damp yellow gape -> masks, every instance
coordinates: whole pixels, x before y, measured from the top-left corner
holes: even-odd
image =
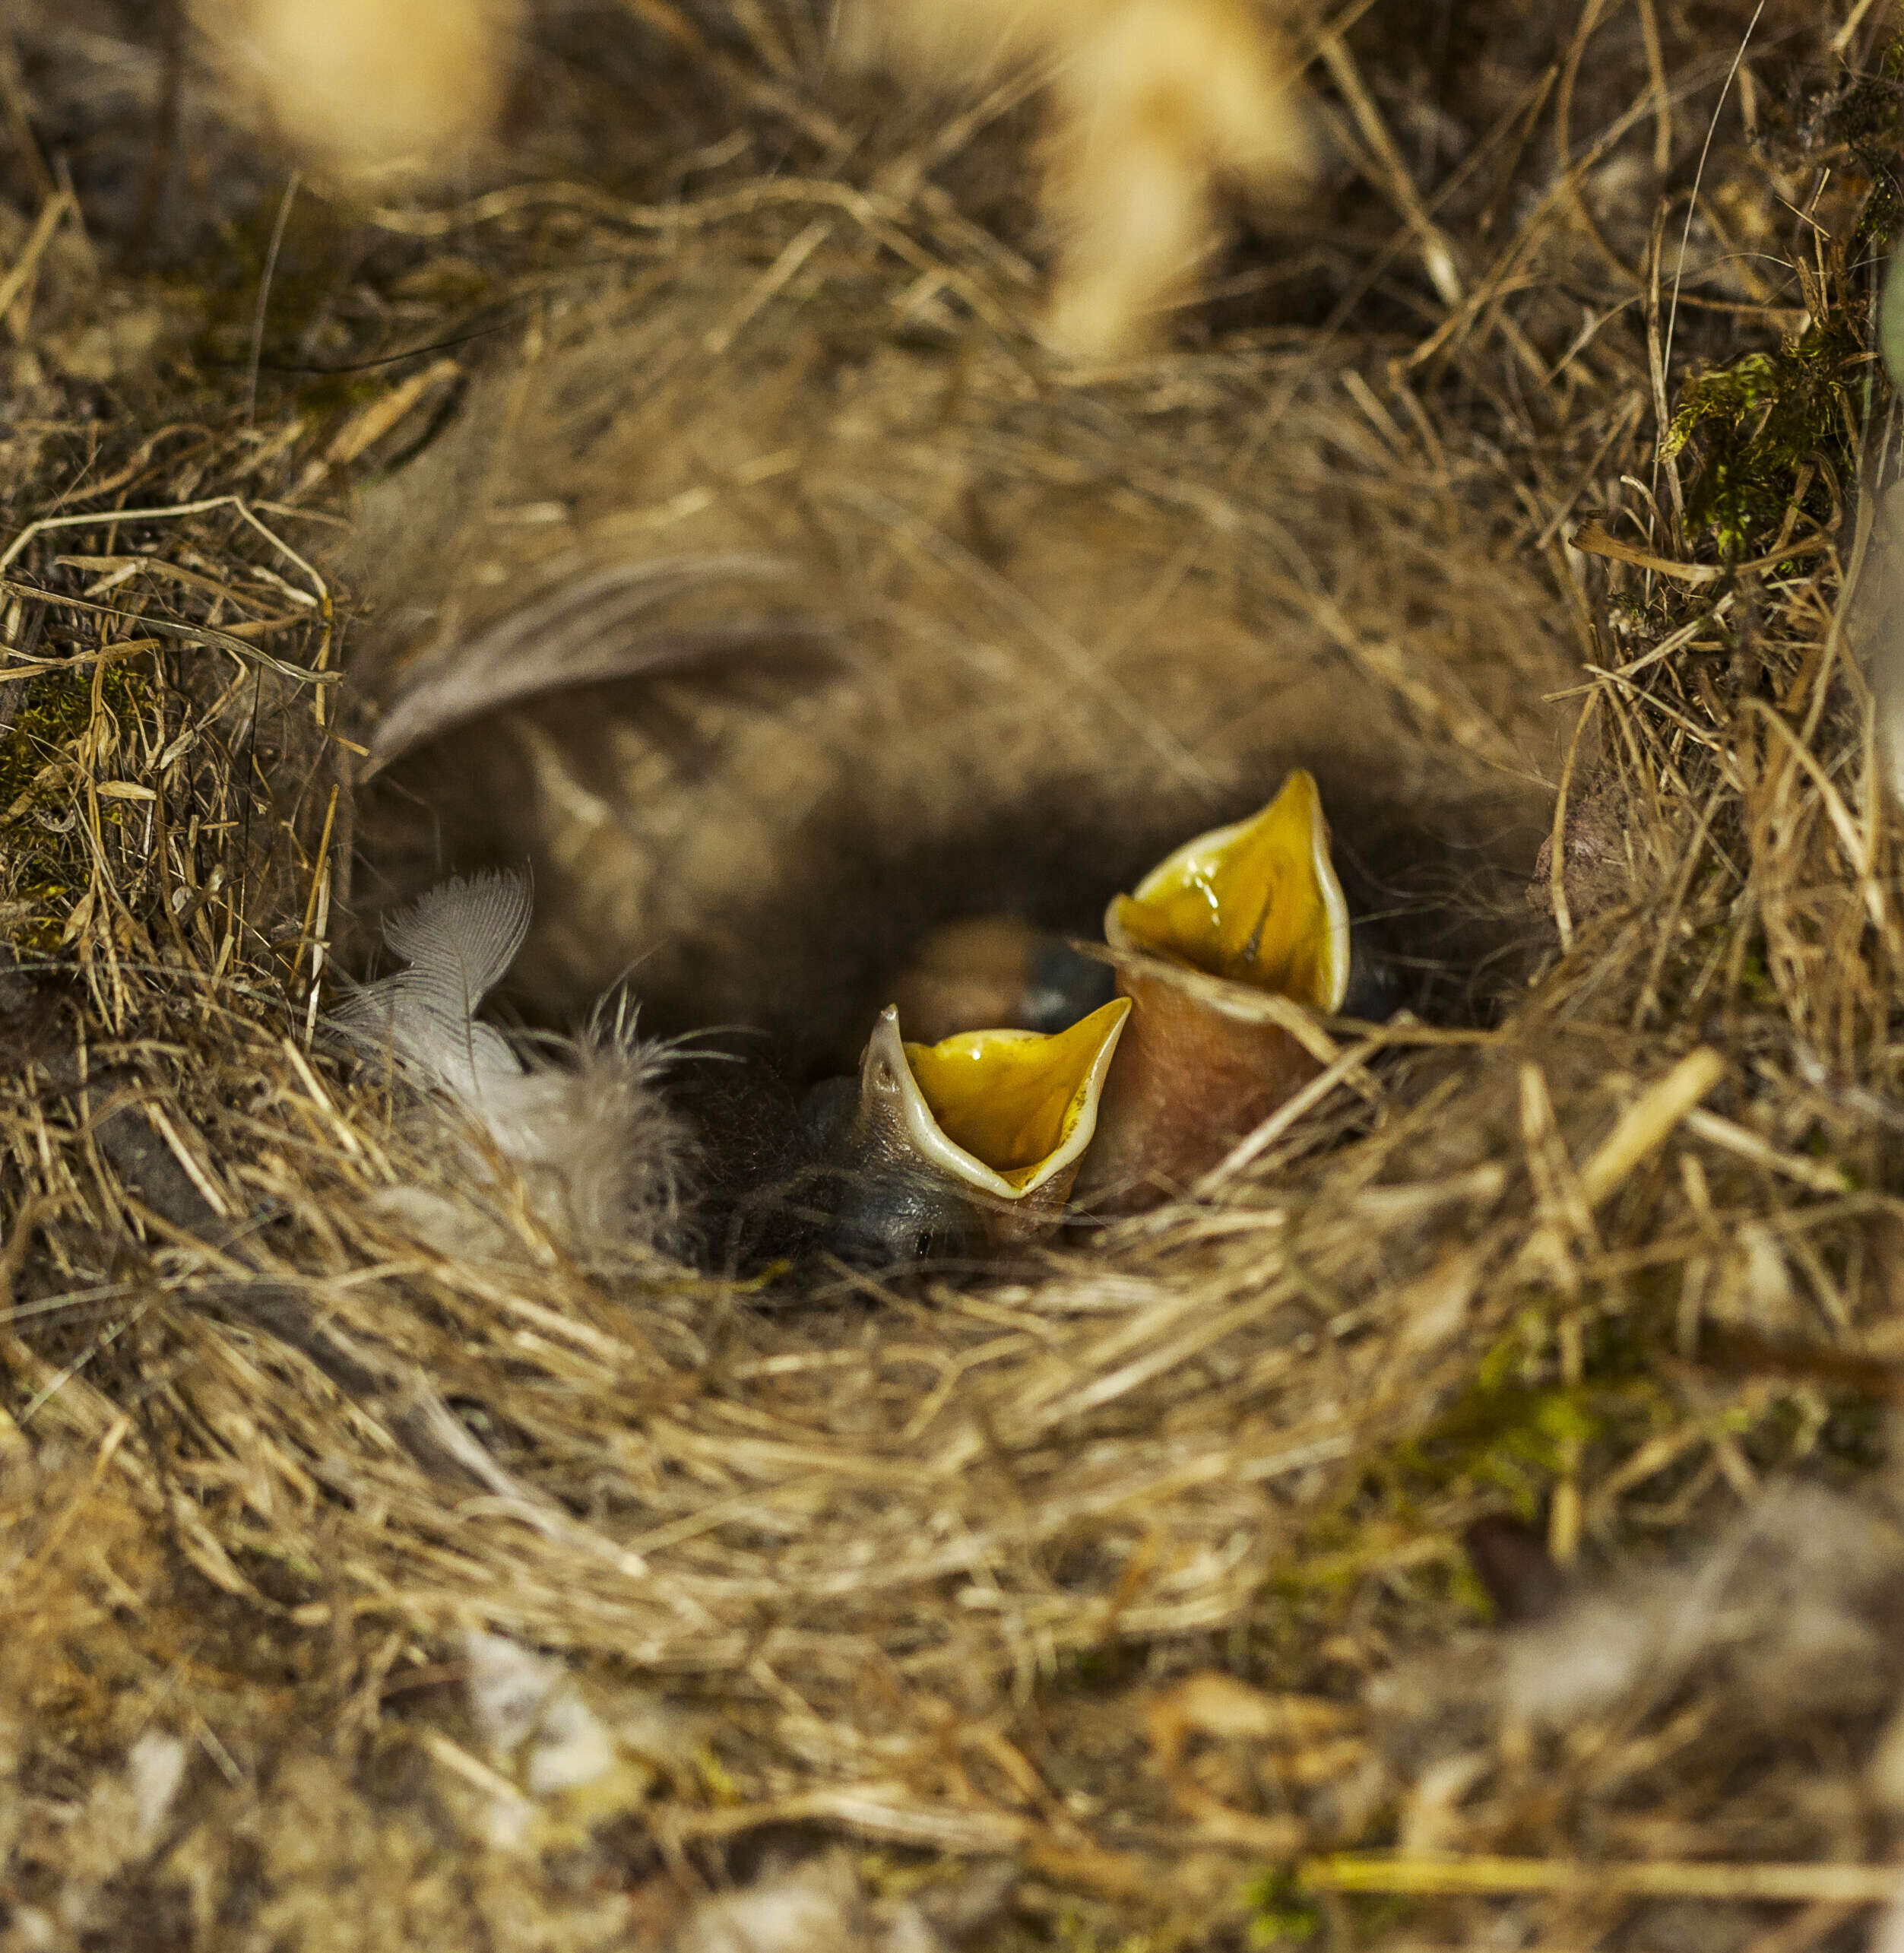
[[[1339,1010],[1348,985],[1350,943],[1346,903],[1330,858],[1329,832],[1316,782],[1307,770],[1292,771],[1274,800],[1252,820],[1206,832],[1174,851],[1145,877],[1133,895],[1115,899],[1107,924],[1114,947],[1120,934],[1133,946],[1172,958],[1215,976],[1276,993],[1325,1013]]]
[[[1076,1164],[1091,1139],[1103,1084],[1131,1004],[1118,998],[1056,1035],[1009,1029],[963,1032],[933,1045],[905,1043],[904,1057],[941,1140],[984,1168],[1012,1197],[1034,1192]],[[965,1167],[963,1177],[983,1181]],[[959,1163],[945,1157],[940,1163],[956,1168]]]
[[[1121,998],[1097,1010],[1064,1032],[1049,1035],[1012,1029],[962,1032],[933,1045],[907,1043],[904,1054],[927,1105],[944,1136],[1020,1192],[1029,1191],[1076,1158],[1091,1140],[1101,1085],[1131,1004]]]

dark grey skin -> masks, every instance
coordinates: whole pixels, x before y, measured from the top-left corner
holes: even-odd
[[[986,1249],[984,1229],[971,1200],[920,1162],[882,1113],[876,1089],[862,1080],[841,1077],[823,1081],[797,1102],[778,1095],[771,1118],[756,1089],[753,1142],[708,1216],[713,1257],[740,1273],[757,1271],[775,1263],[802,1264],[831,1257],[858,1269],[883,1274],[977,1260]]]
[[[1367,927],[1351,924],[1350,972],[1348,987],[1339,1015],[1366,1022],[1383,1022],[1395,1014],[1405,1000],[1402,973],[1394,961],[1376,945]]]
[[[1024,1028],[1049,1035],[1062,1032],[1111,1000],[1116,993],[1115,975],[1107,965],[1072,947],[1066,940],[1053,937],[1041,948],[1028,973],[1022,1001]]]
[[[882,1101],[880,1081],[842,1078],[826,1081],[806,1095],[797,1124],[801,1163],[798,1175],[813,1206],[824,1218],[821,1232],[826,1248],[851,1266],[888,1270],[977,1257],[984,1252],[985,1235],[972,1200],[921,1165],[896,1134],[896,1117]]]

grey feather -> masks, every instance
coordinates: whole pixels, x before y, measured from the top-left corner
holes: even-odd
[[[330,1022],[355,1044],[381,1051],[418,1083],[448,1097],[477,1121],[493,1146],[524,1175],[538,1216],[582,1252],[616,1243],[671,1244],[679,1233],[686,1139],[682,1124],[652,1087],[669,1054],[638,1039],[632,1013],[600,1013],[588,1032],[561,1050],[565,1062],[526,1061],[505,1035],[474,1014],[513,962],[529,927],[532,904],[525,878],[506,870],[444,882],[385,924],[385,940],[406,967],[350,994],[332,1013]]]
[[[520,874],[499,872],[444,882],[385,924],[385,941],[407,967],[351,994],[333,1014],[333,1021],[356,1041],[383,1044],[404,1067],[480,1109],[501,1083],[521,1076],[523,1064],[499,1031],[477,1021],[475,1013],[512,962],[530,925],[531,902],[527,882]]]
[[[825,638],[826,627],[809,617],[768,614],[700,628],[663,623],[661,613],[680,597],[718,586],[786,581],[795,574],[791,564],[768,555],[726,553],[625,563],[564,580],[552,592],[513,609],[472,637],[431,657],[407,677],[370,736],[366,778],[416,746],[497,709],[575,686],[682,670],[729,651],[763,642]]]

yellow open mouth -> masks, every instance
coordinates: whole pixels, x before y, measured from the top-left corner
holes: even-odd
[[[1012,1029],[964,1032],[932,1045],[904,1044],[908,1133],[919,1151],[960,1179],[1004,1199],[1018,1200],[1051,1181],[1080,1159],[1095,1131],[1103,1085],[1131,1004],[1120,997],[1063,1032],[1049,1036]],[[898,1041],[896,1015],[889,1013],[879,1032]]]
[[[1329,1013],[1340,1010],[1348,984],[1350,942],[1345,899],[1330,859],[1329,832],[1316,782],[1305,769],[1290,773],[1275,799],[1252,820],[1201,835],[1173,853],[1142,881],[1133,895],[1114,899],[1106,924],[1114,947],[1119,937],[1214,975],[1280,994]]]

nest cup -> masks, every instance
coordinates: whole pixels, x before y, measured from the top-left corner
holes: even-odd
[[[1863,356],[1856,144],[1896,94],[1877,62],[1879,10],[1500,9],[1453,71],[1503,97],[1408,79],[1418,17],[1372,8],[1341,31],[1327,84],[1367,138],[1313,331],[1258,284],[1186,325],[1169,354],[1087,382],[1039,350],[1044,289],[973,214],[1022,239],[1025,153],[986,139],[885,182],[800,90],[818,35],[757,59],[714,9],[562,8],[525,97],[599,109],[587,138],[545,130],[522,177],[469,202],[339,212],[325,235],[353,240],[343,271],[310,244],[315,192],[255,185],[255,261],[192,267],[197,291],[121,276],[101,173],[114,159],[2,154],[8,341],[7,917],[23,967],[0,973],[7,1284],[0,1330],[0,1937],[276,1945],[695,1945],[695,1881],[768,1879],[817,1826],[854,1840],[851,1861],[808,1859],[832,1945],[1221,1944],[1346,1920],[1371,1945],[1761,1943],[1796,1891],[1795,1932],[1862,1940],[1831,1908],[1896,1890],[1896,1513],[1873,1498],[1897,1397],[1898,919],[1864,703],[1838,629],[1844,426],[1875,369]],[[1359,1013],[1487,1031],[1328,1025],[1323,1094],[1195,1198],[916,1285],[844,1270],[775,1292],[651,1251],[589,1258],[457,1108],[340,1048],[322,1029],[339,963],[367,975],[383,918],[458,869],[527,865],[534,933],[504,1000],[534,1025],[572,1026],[626,973],[650,1032],[752,1026],[750,1067],[682,1062],[679,1076],[778,1073],[788,1094],[850,1066],[935,932],[962,918],[1095,935],[1107,902],[1187,838],[1248,814],[1294,764],[1314,771],[1358,927],[1395,987]],[[1484,1606],[1472,1523],[1517,1507],[1528,1633],[1464,1638]],[[1702,528],[1795,372],[1799,461],[1754,477],[1773,511]],[[116,180],[135,205],[160,73],[115,53],[103,87],[128,109]],[[95,59],[105,0],[27,49],[18,102]],[[1687,445],[1656,442],[1690,363],[1758,362],[1696,398]],[[1320,1882],[1411,1877],[1436,1895],[1335,1910]],[[1002,1865],[1009,1917],[935,1909]],[[1684,303],[1653,344],[1676,238],[1690,236]],[[1841,1481],[1824,1504],[1762,1495],[1792,1473]],[[1608,1562],[1686,1562],[1594,1599]]]

